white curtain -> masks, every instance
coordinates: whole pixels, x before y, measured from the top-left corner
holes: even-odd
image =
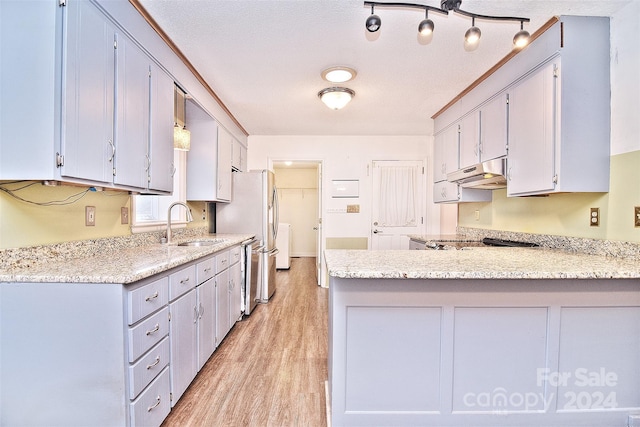
[[[394,227],[416,226],[416,186],[417,175],[415,167],[407,166],[380,166],[380,173],[379,226]]]

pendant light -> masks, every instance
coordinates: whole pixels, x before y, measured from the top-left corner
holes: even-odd
[[[428,18],[428,9],[425,9],[425,19],[421,21],[418,27],[418,32],[423,36],[428,36],[432,34],[435,26],[433,21],[432,20]]]
[[[529,32],[523,29],[523,22],[521,21],[520,31],[515,35],[513,41],[514,47],[520,49],[527,45],[529,41],[530,37],[530,36]]]

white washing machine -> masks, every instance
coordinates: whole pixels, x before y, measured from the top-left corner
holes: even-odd
[[[279,223],[278,228],[278,232],[276,240],[276,247],[279,251],[276,257],[276,269],[290,269],[291,259],[290,251],[291,249],[291,225],[286,223]]]

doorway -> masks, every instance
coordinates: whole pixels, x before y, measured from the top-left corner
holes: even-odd
[[[316,263],[316,283],[321,286],[322,223],[321,214],[322,178],[321,180],[322,165],[321,161],[311,160],[273,160],[272,165],[275,175],[279,201],[280,212],[279,216],[281,224],[289,224],[290,247],[290,257],[315,257]]]

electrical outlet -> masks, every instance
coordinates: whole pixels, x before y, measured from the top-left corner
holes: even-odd
[[[126,207],[121,207],[121,224],[128,224],[129,222],[129,209]]]
[[[480,217],[480,212],[479,210],[475,210],[475,220],[478,221],[479,221]]]
[[[599,208],[590,208],[590,226],[599,226],[600,216]]]
[[[640,206],[636,206],[635,208],[634,206],[634,226],[636,227],[640,227]]]
[[[95,226],[95,220],[96,210],[95,206],[85,206],[85,225],[88,226]]]

